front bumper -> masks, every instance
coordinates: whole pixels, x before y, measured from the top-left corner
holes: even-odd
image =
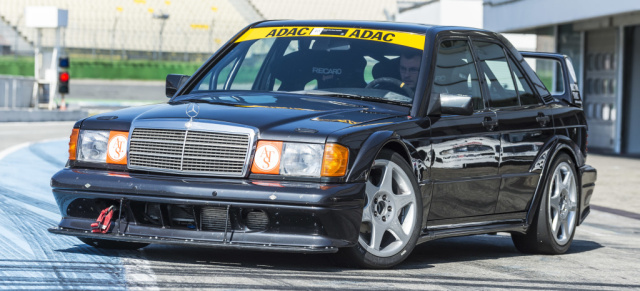
[[[48,230],[52,233],[90,238],[137,242],[190,245],[226,248],[244,248],[264,250],[294,252],[335,252],[338,248],[353,246],[357,242],[364,202],[364,183],[334,184],[236,179],[199,178],[66,168],[55,174],[51,181],[54,195],[63,218],[57,226]],[[108,234],[91,233],[91,225],[103,209],[112,205],[118,210]],[[258,213],[263,219],[251,220],[248,213]]]

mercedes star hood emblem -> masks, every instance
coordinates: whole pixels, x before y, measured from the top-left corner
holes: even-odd
[[[191,118],[191,119],[195,117],[199,114],[199,105],[196,103],[190,103],[187,105],[186,112],[187,116]]]

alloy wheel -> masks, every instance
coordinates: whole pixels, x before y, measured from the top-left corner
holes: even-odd
[[[565,162],[561,162],[556,168],[552,177],[552,180],[549,186],[548,205],[547,213],[551,231],[555,241],[560,245],[566,244],[570,239],[574,231],[577,209],[577,191],[575,175],[570,165]]]
[[[359,243],[363,247],[372,254],[379,257],[389,257],[395,255],[406,246],[410,239],[415,225],[417,207],[415,194],[410,180],[405,171],[397,164],[388,160],[376,160],[366,185],[367,202],[364,208]]]

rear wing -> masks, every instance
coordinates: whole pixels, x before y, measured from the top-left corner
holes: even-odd
[[[563,101],[571,105],[582,107],[582,99],[580,93],[576,75],[571,61],[569,57],[565,55],[556,53],[528,52],[521,52],[522,55],[538,75],[554,98],[559,101]]]

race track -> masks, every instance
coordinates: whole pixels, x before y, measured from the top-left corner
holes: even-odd
[[[38,137],[26,138],[17,144],[9,144],[0,149],[0,289],[85,289],[89,290],[142,289],[275,289],[279,290],[298,289],[398,289],[441,290],[469,288],[478,289],[582,289],[603,290],[640,289],[640,219],[603,211],[593,210],[583,226],[578,227],[574,242],[568,254],[559,256],[527,255],[518,253],[507,234],[485,235],[432,241],[419,246],[403,264],[391,270],[365,270],[337,268],[323,255],[288,254],[235,251],[173,246],[153,245],[138,251],[124,251],[102,250],[85,245],[75,238],[50,234],[46,229],[56,225],[60,218],[59,212],[50,190],[49,182],[52,175],[66,163],[69,124],[64,124],[57,139],[43,141]],[[596,195],[606,195],[606,189],[597,189]],[[13,139],[20,135],[20,130],[16,130]],[[7,127],[0,127],[6,133]]]

